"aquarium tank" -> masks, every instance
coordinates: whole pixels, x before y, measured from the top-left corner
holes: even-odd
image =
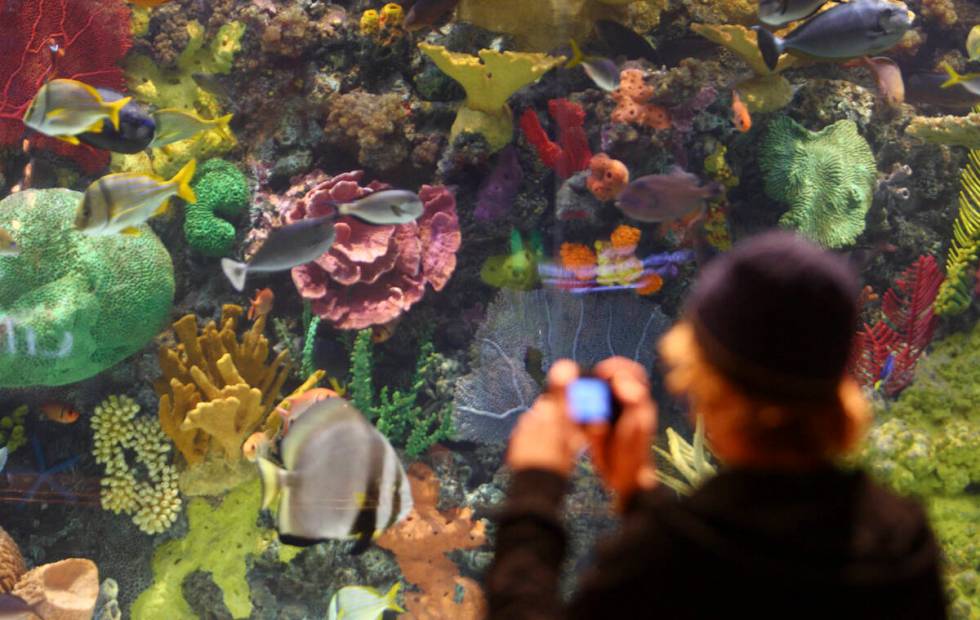
[[[30,603],[39,618],[114,620],[369,618],[471,619],[485,614],[484,576],[494,554],[494,512],[505,499],[509,476],[504,457],[509,432],[541,392],[546,372],[561,357],[587,368],[612,354],[630,357],[648,368],[661,414],[652,453],[667,485],[683,495],[715,473],[718,464],[684,404],[666,395],[655,344],[676,321],[699,270],[742,240],[772,229],[789,229],[849,259],[864,284],[851,369],[873,404],[875,423],[848,463],[925,505],[940,544],[950,618],[980,619],[980,3],[974,0],[487,0],[0,0],[0,593]],[[562,592],[571,595],[596,542],[618,525],[607,494],[587,458],[580,459],[564,510],[570,541]],[[317,493],[322,511],[294,505],[300,492]],[[313,522],[321,543],[297,546]]]

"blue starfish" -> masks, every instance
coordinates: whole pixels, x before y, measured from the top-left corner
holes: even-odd
[[[48,487],[62,496],[69,502],[77,501],[76,495],[67,489],[53,477],[57,474],[69,471],[80,461],[81,455],[75,455],[52,466],[48,467],[40,440],[35,435],[31,440],[36,466],[36,480],[26,492],[24,497],[25,503],[21,507],[31,500],[40,489],[42,485],[46,483]]]

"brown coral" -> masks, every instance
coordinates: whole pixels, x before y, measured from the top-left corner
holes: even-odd
[[[24,562],[18,546],[2,527],[0,527],[0,593],[9,592],[26,570]]]
[[[92,618],[99,591],[99,582],[98,569],[93,561],[85,559],[73,558],[43,565],[24,574],[13,589],[13,594],[21,598],[30,605],[34,605],[38,616],[46,620],[88,620]]]
[[[417,586],[420,592],[404,592],[408,617],[417,620],[439,620],[449,618],[456,620],[474,620],[483,617],[483,597],[479,585],[471,579],[460,576],[458,568],[445,554],[456,549],[473,549],[485,544],[485,529],[482,521],[473,521],[471,508],[458,508],[445,511],[438,510],[440,480],[432,469],[422,463],[413,463],[408,472],[415,507],[405,520],[384,532],[377,541],[378,546],[393,552],[405,579]],[[456,591],[458,586],[464,593],[457,603]]]
[[[382,171],[394,169],[405,161],[409,154],[409,140],[405,137],[414,131],[401,95],[394,93],[377,95],[358,89],[348,93],[332,96],[328,102],[329,111],[324,129],[328,141],[337,148],[355,151],[359,165]]]
[[[290,370],[288,351],[283,351],[269,362],[270,345],[263,333],[267,316],[259,316],[239,340],[235,330],[244,309],[236,305],[226,305],[222,307],[221,328],[211,321],[199,333],[197,319],[192,313],[172,324],[179,344],[171,348],[161,348],[159,364],[164,375],[154,383],[160,399],[159,416],[161,426],[190,465],[202,462],[210,446],[221,449],[227,459],[234,462],[241,458],[241,444],[261,423],[273,408]]]

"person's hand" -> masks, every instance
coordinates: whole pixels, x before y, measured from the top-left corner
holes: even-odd
[[[657,409],[650,394],[648,374],[641,365],[624,357],[613,357],[600,362],[593,370],[593,374],[609,383],[614,396],[622,406],[622,411],[617,423],[610,429],[609,423],[589,424],[585,429],[596,470],[609,488],[615,492],[621,509],[636,490],[652,488],[656,484],[655,469],[651,456],[651,444],[657,422]]]
[[[546,391],[540,395],[530,409],[521,415],[511,435],[507,457],[507,463],[513,470],[540,469],[551,471],[566,477],[570,474],[578,454],[585,445],[585,439],[580,428],[573,422],[567,412],[566,401],[566,387],[579,377],[579,367],[571,360],[558,360],[551,367],[548,373]]]

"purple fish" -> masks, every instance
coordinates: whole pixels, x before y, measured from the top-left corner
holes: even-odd
[[[643,176],[631,182],[619,196],[615,205],[626,215],[641,222],[659,223],[682,219],[703,213],[706,206],[705,201],[720,195],[723,190],[722,185],[713,182],[703,186],[697,176],[674,165],[668,174]]]
[[[488,221],[496,219],[508,212],[519,189],[522,181],[522,172],[516,149],[512,145],[508,145],[499,154],[496,166],[489,176],[485,179],[479,190],[475,214],[477,220]]]
[[[424,27],[435,25],[442,17],[454,10],[458,0],[416,0],[414,4],[405,17],[403,24],[406,30],[412,31],[420,29]]]

